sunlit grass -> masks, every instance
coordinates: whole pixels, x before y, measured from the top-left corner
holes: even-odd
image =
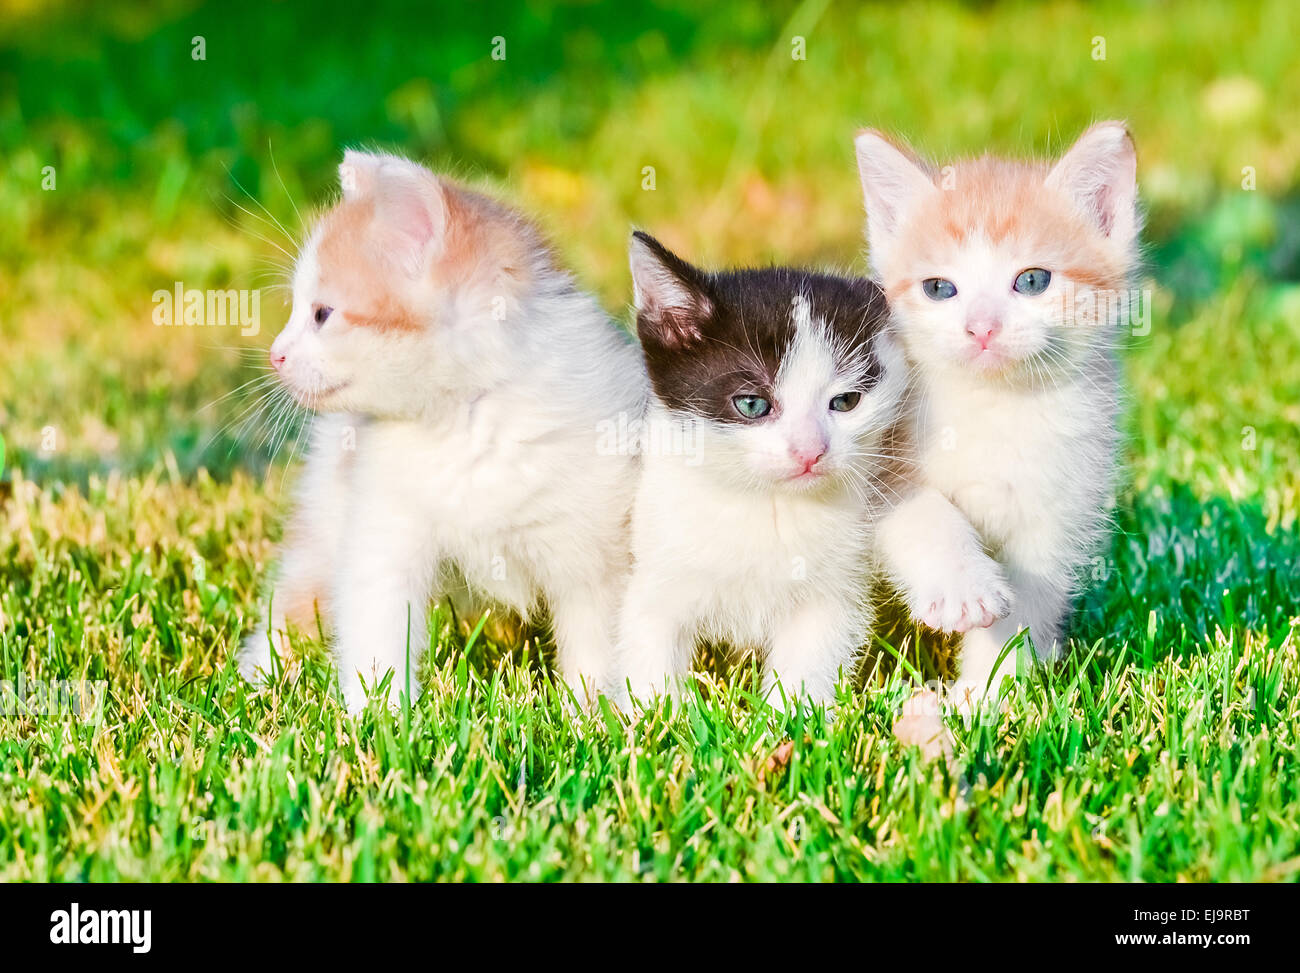
[[[725,685],[710,680],[678,710],[644,714],[629,727],[604,710],[574,721],[530,648],[506,653],[481,639],[466,651],[463,637],[441,622],[424,698],[408,712],[371,711],[355,722],[340,710],[318,650],[267,691],[250,692],[230,667],[228,648],[250,603],[255,567],[267,554],[269,502],[251,481],[179,483],[148,477],[92,483],[87,495],[15,482],[6,531],[3,664],[33,680],[106,680],[109,694],[99,726],[55,718],[6,719],[1,728],[0,877],[51,879],[435,878],[970,879],[1263,879],[1292,877],[1300,861],[1295,815],[1300,784],[1300,666],[1291,625],[1235,624],[1200,598],[1222,579],[1177,578],[1119,559],[1139,604],[1115,606],[1111,616],[1130,628],[1150,609],[1161,619],[1151,630],[1078,646],[1069,664],[1034,676],[998,726],[962,731],[955,765],[921,764],[888,731],[908,687],[897,675],[872,675],[870,691],[846,695],[831,726],[817,713],[775,720],[753,702],[743,666]],[[1231,573],[1228,586],[1259,584],[1253,565],[1208,541],[1186,557]],[[1279,601],[1297,601],[1296,580],[1287,575],[1265,582],[1266,616]],[[1294,557],[1298,541],[1271,542],[1259,531],[1248,538],[1273,558]],[[1197,518],[1176,505],[1169,518],[1184,524]],[[1193,591],[1190,603],[1170,595],[1169,585]]]

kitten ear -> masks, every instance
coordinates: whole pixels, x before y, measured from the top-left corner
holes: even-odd
[[[376,188],[376,222],[399,264],[413,277],[420,275],[439,252],[445,239],[447,211],[443,187],[432,173],[418,165],[407,163],[399,166],[386,166],[381,168]]]
[[[864,129],[855,137],[855,149],[867,213],[867,230],[869,254],[873,267],[879,272],[881,258],[889,250],[908,211],[917,200],[935,187],[927,168],[905,147],[899,147],[876,130]]]
[[[705,292],[702,274],[694,267],[679,258],[648,234],[635,230],[629,245],[629,262],[631,267],[639,333],[643,342],[649,341],[669,347],[681,347],[700,340],[700,321],[710,316],[713,310],[712,302]]]
[[[338,169],[340,187],[344,199],[350,201],[363,198],[373,193],[378,170],[384,158],[382,155],[347,148]]]
[[[441,247],[445,234],[447,210],[443,187],[433,173],[417,163],[396,156],[375,154],[348,150],[339,169],[341,185],[345,200],[375,199],[374,225],[384,252],[412,277],[420,275]]]
[[[1116,121],[1105,121],[1091,126],[1053,167],[1046,180],[1047,185],[1067,195],[1079,210],[1105,235],[1127,250],[1135,242],[1138,229],[1136,198],[1136,153],[1134,143],[1124,123]]]

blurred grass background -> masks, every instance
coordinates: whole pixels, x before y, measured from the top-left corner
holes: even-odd
[[[0,753],[21,770],[0,814],[0,873],[12,876],[244,875],[252,860],[298,875],[353,876],[350,841],[407,830],[407,811],[375,794],[373,737],[343,761],[341,862],[292,868],[305,823],[291,811],[264,830],[241,792],[296,808],[303,794],[275,790],[266,759],[311,779],[324,771],[294,750],[322,713],[318,685],[247,705],[223,667],[271,555],[285,478],[261,428],[239,432],[240,386],[288,313],[271,287],[290,243],[260,217],[261,207],[296,234],[299,212],[329,201],[344,145],[391,147],[502,192],[538,217],[579,276],[623,320],[630,291],[624,251],[629,226],[645,226],[700,263],[795,262],[862,271],[862,218],[851,136],[860,124],[893,129],[927,154],[1056,154],[1094,119],[1126,118],[1138,141],[1153,331],[1128,343],[1127,473],[1113,547],[1097,564],[1074,634],[1107,643],[1086,686],[1125,699],[1145,723],[1138,738],[1110,724],[1115,711],[1049,719],[1001,760],[1034,791],[1000,791],[982,813],[1000,822],[995,854],[976,832],[906,839],[908,822],[943,815],[944,789],[914,774],[891,792],[884,779],[892,701],[872,698],[844,753],[874,754],[895,830],[838,803],[838,784],[808,783],[819,808],[834,807],[881,858],[803,862],[807,875],[986,876],[1263,877],[1297,874],[1293,781],[1300,768],[1291,700],[1300,694],[1294,635],[1300,604],[1300,84],[1294,3],[901,3],[759,2],[352,4],[141,2],[109,4],[0,0],[0,418],[7,456],[0,480],[0,645],[5,671],[110,679],[112,735],[94,735],[95,767],[63,763],[57,730],[31,750],[27,729],[0,732]],[[557,761],[585,774],[579,811],[648,854],[668,832],[678,858],[654,859],[664,878],[732,867],[679,829],[681,793],[665,802],[660,831],[621,812],[625,752],[600,771],[582,765],[587,740],[565,737]],[[262,330],[154,327],[151,294],[179,281],[192,288],[262,288]],[[766,855],[755,877],[781,875],[794,854],[771,832],[805,795],[791,786],[717,828],[735,854]],[[214,822],[229,808],[249,818],[206,850],[158,848],[149,793],[173,799]],[[1049,844],[1077,768],[1126,783],[1079,799],[1085,818],[1118,821],[1105,847]],[[425,849],[427,874],[532,874],[527,841],[508,860],[452,865],[446,848]],[[492,737],[474,772],[514,780],[513,752],[461,708],[461,743]],[[454,779],[451,830],[513,799]],[[1224,698],[1212,719],[1191,696],[1169,700],[1179,658]],[[729,753],[762,746],[730,737],[726,712],[691,724]],[[1135,752],[1179,761],[1178,740],[1198,751],[1187,772],[1149,775]],[[1173,821],[1168,806],[1193,808],[1211,780],[1225,787],[1210,818]],[[504,689],[509,721],[563,720]],[[566,874],[639,874],[624,859],[586,867],[575,857]],[[464,689],[453,636],[443,632],[439,661]],[[701,752],[685,747],[648,771],[673,776]],[[242,729],[214,736],[216,698]],[[1240,801],[1273,809],[1242,831]],[[876,773],[818,758],[818,774]],[[911,856],[945,840],[952,858]],[[420,744],[443,753],[431,721]],[[404,844],[378,857],[402,869]],[[287,739],[269,758],[261,733]]]

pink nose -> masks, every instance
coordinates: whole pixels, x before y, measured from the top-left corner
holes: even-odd
[[[973,317],[967,319],[966,330],[967,334],[979,345],[981,349],[986,349],[1001,329],[1001,321],[994,317]]]
[[[791,457],[800,468],[803,473],[810,472],[820,459],[825,455],[826,449],[825,443],[815,443],[789,447]]]
[[[273,350],[270,354],[270,363],[275,370],[279,371],[283,365],[286,359],[285,355],[275,353]]]

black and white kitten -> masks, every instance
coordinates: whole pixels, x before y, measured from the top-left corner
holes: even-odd
[[[621,618],[619,655],[626,686],[638,700],[674,688],[689,669],[698,638],[759,651],[764,659],[764,693],[776,707],[801,697],[830,703],[840,673],[850,671],[869,634],[872,532],[892,458],[888,445],[907,383],[901,357],[882,331],[886,316],[884,296],[873,282],[785,268],[708,273],[684,262],[646,234],[637,232],[630,247],[638,330],[654,392],[648,415],[649,439],[633,516],[634,569]]]

